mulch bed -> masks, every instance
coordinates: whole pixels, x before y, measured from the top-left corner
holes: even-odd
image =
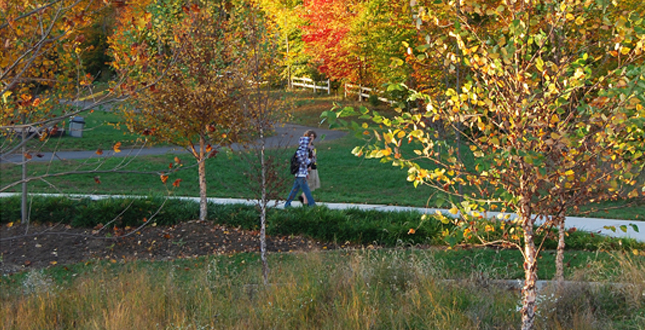
[[[113,262],[121,260],[168,260],[218,254],[227,254],[243,252],[256,252],[260,250],[259,231],[250,231],[218,225],[211,222],[190,221],[172,226],[148,226],[138,230],[134,228],[73,228],[69,226],[49,224],[23,225],[11,225],[5,224],[0,227],[0,274],[6,274],[33,269],[40,269],[56,265],[65,265],[100,259],[106,259]],[[267,252],[307,251],[338,248],[334,245],[298,236],[280,237],[267,237]]]

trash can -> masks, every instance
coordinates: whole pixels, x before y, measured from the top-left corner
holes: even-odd
[[[83,129],[85,124],[84,118],[79,116],[76,116],[71,119],[69,127],[69,135],[72,137],[76,137],[81,138],[82,136]]]

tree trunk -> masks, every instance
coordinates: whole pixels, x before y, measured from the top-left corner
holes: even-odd
[[[261,223],[260,240],[262,267],[263,277],[265,285],[268,284],[268,280],[269,270],[268,262],[266,254],[266,211],[268,202],[267,193],[267,185],[266,172],[267,168],[265,161],[265,149],[263,129],[260,129],[260,133],[261,147],[260,151],[261,173],[261,199],[260,203],[261,213]]]
[[[529,330],[534,328],[537,295],[537,289],[536,285],[537,279],[537,251],[534,240],[534,230],[533,232],[534,221],[531,216],[530,201],[530,196],[525,194],[521,199],[519,203],[519,215],[521,222],[524,235],[524,261],[525,281],[523,289],[523,306],[521,310],[522,318],[522,330]]]
[[[563,284],[564,278],[564,268],[563,263],[564,259],[565,239],[565,220],[564,213],[562,212],[557,215],[555,220],[557,221],[558,225],[559,239],[557,248],[556,261],[556,267],[555,280],[560,288]]]
[[[22,154],[22,177],[23,183],[22,183],[21,206],[21,224],[28,224],[29,220],[27,208],[28,187],[27,184],[27,165],[28,161],[27,156],[27,152],[25,140],[27,136],[26,115],[22,113],[22,124],[24,125],[21,132],[21,136],[23,145],[21,150]]]
[[[206,142],[204,138],[200,137],[199,157],[198,164],[199,185],[200,197],[200,212],[199,219],[204,222],[207,218],[207,199],[206,190],[207,192],[205,161],[205,154]]]

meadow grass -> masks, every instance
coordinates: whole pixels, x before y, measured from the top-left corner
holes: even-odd
[[[453,265],[461,256],[438,250],[409,251],[394,249],[285,254],[269,254],[269,263],[272,269],[268,286],[261,283],[261,269],[257,254],[222,255],[205,258],[176,260],[172,262],[97,262],[23,273],[3,277],[0,283],[0,321],[3,329],[339,329],[514,329],[519,323],[520,292],[490,280],[506,272],[505,267],[473,269],[464,273],[455,271]],[[597,286],[585,284],[570,286],[563,292],[542,292],[539,300],[537,329],[638,329],[645,326],[642,291],[644,286],[642,279],[645,264],[642,258],[634,259],[620,255],[608,255],[615,263],[605,263],[590,255],[592,268],[582,267],[571,273],[600,278],[618,262],[626,272],[604,276],[605,280],[621,282],[630,289],[611,287],[606,281]],[[627,272],[641,275],[636,278],[623,275]]]

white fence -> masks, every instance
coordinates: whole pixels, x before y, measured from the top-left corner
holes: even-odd
[[[331,88],[330,81],[329,79],[325,81],[317,82],[309,78],[291,77],[291,87],[296,86],[300,87],[313,89],[314,92],[321,91],[327,91],[327,94],[330,94]]]
[[[357,94],[359,102],[369,99],[370,95],[376,92],[377,98],[379,101],[392,104],[394,102],[386,98],[377,95],[384,93],[382,91],[376,90],[372,88],[360,86],[361,85],[354,85],[346,83],[344,87],[344,95],[347,99],[348,95]]]

